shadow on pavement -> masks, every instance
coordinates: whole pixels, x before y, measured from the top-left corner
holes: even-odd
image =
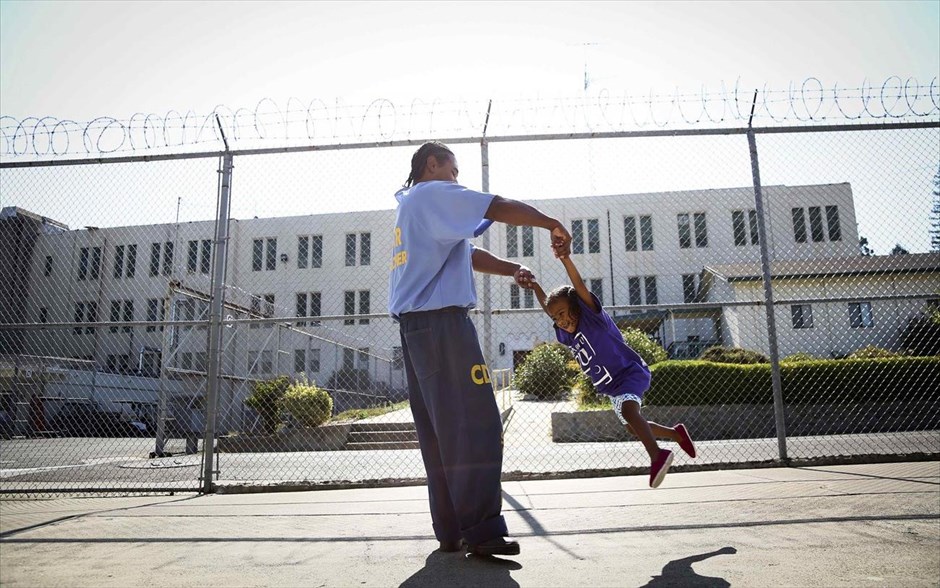
[[[738,551],[733,547],[725,547],[715,551],[671,561],[664,566],[661,575],[653,577],[643,588],[687,587],[706,588],[725,588],[730,587],[730,582],[722,578],[697,575],[691,565],[718,555],[734,554]]]
[[[519,584],[511,578],[510,571],[522,569],[522,565],[514,561],[493,557],[484,557],[435,551],[428,556],[424,567],[403,582],[399,588],[407,588],[470,587],[485,586],[489,588],[519,588]]]

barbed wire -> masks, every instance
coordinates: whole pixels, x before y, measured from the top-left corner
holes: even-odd
[[[239,149],[317,144],[334,145],[460,136],[480,136],[490,103],[484,100],[451,101],[414,99],[407,105],[398,105],[387,99],[377,99],[366,105],[347,105],[337,100],[331,107],[318,98],[306,103],[290,97],[283,108],[271,98],[264,98],[253,107],[232,109],[220,104],[207,114],[171,110],[162,115],[137,113],[126,120],[105,116],[82,122],[48,116],[22,118],[0,115],[0,158],[39,158],[98,155],[177,153],[223,148],[217,117],[231,145]],[[739,78],[731,87],[723,82],[717,91],[703,87],[697,92],[650,93],[640,96],[603,90],[591,96],[564,98],[505,99],[493,102],[488,125],[489,136],[589,132],[601,132],[692,127],[705,124],[717,127],[738,125],[750,120],[753,90],[742,86]],[[927,86],[912,78],[891,77],[876,85],[864,80],[859,87],[840,88],[838,83],[828,88],[816,77],[790,83],[786,89],[770,89],[766,84],[758,90],[753,120],[762,125],[801,124],[917,119],[940,116],[940,84],[935,76]]]

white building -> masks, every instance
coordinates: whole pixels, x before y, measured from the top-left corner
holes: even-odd
[[[303,374],[322,385],[343,366],[367,369],[373,379],[395,389],[405,388],[396,324],[386,316],[388,270],[392,257],[394,210],[376,211],[231,221],[227,273],[227,316],[238,319],[249,315],[291,318],[290,326],[239,326],[225,331],[223,373],[239,376],[268,377],[276,373]],[[745,313],[759,310],[723,311],[720,302],[739,299],[746,284],[732,272],[732,287],[707,287],[731,263],[759,267],[760,257],[752,187],[729,189],[551,199],[533,202],[539,209],[564,221],[574,235],[573,256],[584,278],[621,323],[641,326],[680,356],[688,345],[716,342],[755,348],[767,347],[743,324],[764,319]],[[198,320],[207,316],[214,221],[189,223],[74,230],[39,233],[29,256],[28,293],[20,322],[34,323],[159,321],[173,283],[172,319]],[[766,186],[764,192],[768,246],[772,259],[813,263],[822,259],[859,257],[854,204],[849,184]],[[168,365],[176,369],[200,371],[205,367],[207,332],[204,326],[181,326],[166,334],[154,326],[100,326],[29,330],[18,353],[92,359],[108,371],[136,371],[156,375],[161,349],[175,350]],[[539,342],[553,339],[552,327],[530,294],[515,287],[509,278],[491,277],[491,308],[501,310],[492,317],[488,338],[481,315],[475,318],[492,369],[512,368],[513,360]],[[552,256],[547,231],[496,224],[490,230],[490,251],[531,267],[546,289],[567,281],[561,264]],[[628,311],[624,306],[677,305],[692,301],[714,303],[710,308]],[[821,351],[833,347],[820,336],[810,342],[794,340],[793,345]],[[924,282],[905,284],[903,291],[937,288],[930,275]],[[484,276],[477,275],[477,290],[483,308]],[[229,401],[241,402],[234,391]]]

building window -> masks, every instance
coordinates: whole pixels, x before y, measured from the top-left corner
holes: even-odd
[[[196,273],[198,266],[198,249],[199,241],[195,240],[190,240],[188,243],[187,266],[187,271],[190,273]]]
[[[212,241],[210,240],[203,240],[201,244],[201,255],[200,272],[203,274],[209,274],[211,265]]]
[[[253,239],[252,260],[252,271],[261,271],[263,267],[263,261],[264,239]]]
[[[350,370],[355,369],[355,350],[347,347],[343,349],[343,369]],[[338,387],[341,387],[345,384],[338,379],[337,384]]]
[[[694,216],[695,242],[697,248],[704,248],[708,246],[707,226],[705,213],[695,213]]]
[[[44,324],[48,322],[48,308],[44,307],[39,307],[38,321],[40,324]]]
[[[534,308],[534,291],[531,289],[523,289],[523,300],[525,308]]]
[[[628,277],[628,283],[629,305],[642,305],[641,292],[641,281],[639,277]]]
[[[320,372],[321,366],[320,359],[321,353],[319,348],[309,349],[308,362],[310,372]]]
[[[311,268],[322,268],[323,250],[323,237],[320,235],[313,235],[311,238]]]
[[[308,313],[308,293],[297,293],[296,298],[295,313],[296,317],[306,317]],[[295,326],[302,327],[307,325],[307,321],[297,321]]]
[[[346,233],[345,258],[345,265],[348,267],[355,266],[356,262],[356,257],[357,237],[355,233]]]
[[[839,217],[838,207],[834,205],[825,207],[829,240],[832,241],[841,241],[841,227]]]
[[[125,270],[125,278],[134,278],[136,271],[137,244],[131,244],[127,246],[127,252]]]
[[[115,323],[120,322],[121,306],[121,301],[117,300],[113,300],[110,304],[110,314],[109,318],[110,322]],[[109,328],[109,332],[114,333],[118,333],[118,325],[111,325]]]
[[[520,308],[520,287],[516,284],[510,284],[510,309],[516,309]]]
[[[795,242],[800,243],[807,243],[807,237],[805,217],[803,208],[791,208],[791,215]]]
[[[89,248],[85,247],[80,249],[80,254],[77,278],[80,282],[86,280],[88,272],[89,258]]]
[[[309,264],[309,236],[298,236],[297,257],[297,269],[306,269]]]
[[[401,346],[394,346],[392,349],[392,366],[393,370],[398,371],[402,370],[404,366],[403,350]]]
[[[163,243],[163,249],[162,272],[164,276],[171,276],[174,260],[174,243],[169,241]]]
[[[125,252],[125,245],[120,245],[115,247],[115,257],[113,269],[113,277],[117,279],[122,277],[123,273],[124,258]]]
[[[589,290],[597,297],[599,302],[602,304],[604,303],[603,292],[603,278],[598,278],[596,279],[589,279]]]
[[[686,303],[696,302],[697,294],[696,274],[682,274],[683,296],[683,301]]]
[[[151,243],[151,251],[149,269],[149,275],[152,277],[159,275],[160,263],[160,258],[162,243]]]
[[[521,226],[522,244],[522,257],[530,257],[534,256],[534,228],[531,226]]]
[[[870,328],[874,326],[871,302],[860,302],[858,303],[849,303],[848,305],[850,324],[850,328]]]
[[[360,266],[369,266],[371,262],[371,233],[365,232],[360,234],[360,243],[359,262]]]
[[[625,250],[629,252],[632,251],[637,251],[636,218],[632,216],[624,217],[624,228]]]
[[[92,301],[88,302],[75,302],[74,323],[96,323],[98,320],[98,315],[97,302]],[[74,334],[93,334],[95,329],[93,326],[85,326],[75,325],[73,329]]]
[[[358,350],[358,368],[361,370],[369,370],[369,347],[365,347]]]
[[[371,262],[371,233],[346,233],[345,258],[345,266],[352,267],[357,265],[357,256],[359,266],[368,266]],[[357,239],[358,241],[358,257],[357,254]]]
[[[250,310],[251,318],[273,318],[275,309],[275,294],[264,294],[262,295],[252,295],[250,299]],[[259,328],[259,323],[251,323],[249,328]],[[271,323],[266,323],[263,325],[266,329],[271,327]]]
[[[294,373],[306,373],[306,349],[296,349],[294,355]]]
[[[651,305],[658,304],[658,296],[656,276],[644,276],[644,282],[646,298],[646,304]]]
[[[356,306],[355,304],[356,300],[356,295],[355,291],[344,291],[344,315],[354,315]],[[344,325],[355,325],[355,319],[344,319]]]
[[[276,269],[277,253],[277,238],[266,238],[265,269],[268,271],[272,271]]]
[[[272,271],[276,269],[277,253],[277,238],[261,238],[259,239],[253,239],[252,254],[252,271]]]
[[[572,254],[584,254],[584,229],[582,220],[573,220],[571,234],[572,238],[571,245],[571,250]]]
[[[165,309],[162,299],[148,299],[147,304],[147,321],[151,322],[164,321]],[[146,332],[155,332],[157,329],[157,325],[148,325],[146,328]],[[163,332],[163,327],[161,324],[158,329]]]
[[[645,251],[650,251],[654,249],[653,240],[653,232],[652,217],[644,214],[640,219],[641,248]]]
[[[518,257],[518,227],[514,225],[506,225],[506,255],[510,258]]]
[[[810,227],[810,233],[813,242],[821,242],[825,240],[823,225],[821,208],[817,206],[808,208]]]
[[[804,305],[791,305],[791,318],[793,329],[808,329],[813,328],[812,308],[811,305],[806,304]]]
[[[689,219],[689,214],[685,213],[677,214],[677,218],[679,241],[680,248],[691,248],[692,241],[691,238],[691,227]]]
[[[600,253],[600,238],[599,219],[587,219],[588,245],[588,253]]]
[[[759,238],[756,212],[754,209],[745,211],[732,211],[732,224],[734,239],[734,244],[737,246],[755,245],[759,244]],[[750,231],[750,236],[747,235]]]
[[[367,315],[371,313],[370,296],[370,290],[359,290],[359,315]],[[368,318],[359,318],[359,325],[370,324],[370,319]]]
[[[53,260],[52,256],[46,256],[45,259],[44,272],[44,276],[47,277],[51,276],[53,271]]]
[[[134,321],[134,300],[124,300],[123,305],[122,322],[129,323]],[[133,330],[131,325],[124,325],[121,330],[125,333],[129,333]]]

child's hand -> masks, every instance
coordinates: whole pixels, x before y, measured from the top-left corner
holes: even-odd
[[[552,247],[555,257],[559,259],[564,259],[570,256],[571,251],[570,248],[570,241],[566,243],[561,243],[557,244],[553,242]]]
[[[513,275],[516,284],[522,288],[529,289],[533,288],[535,283],[537,283],[536,278],[529,268],[524,266],[520,266]]]

